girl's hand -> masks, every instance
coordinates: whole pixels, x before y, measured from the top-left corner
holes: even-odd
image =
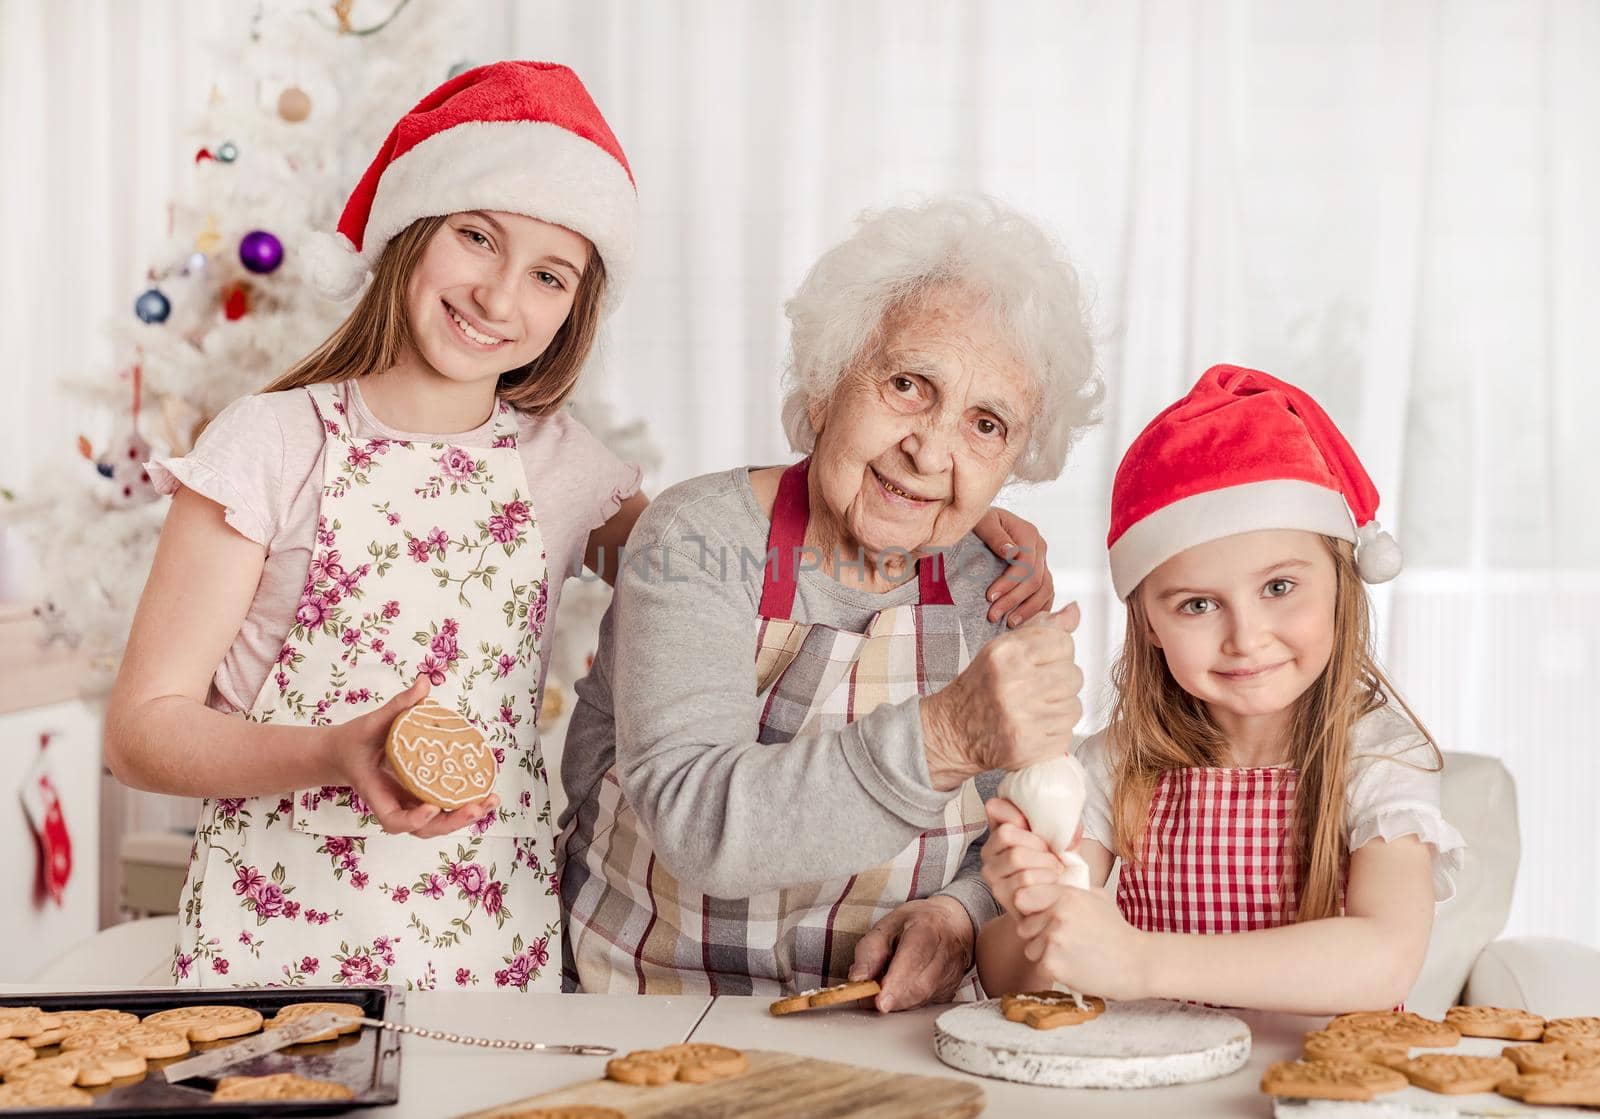
[[[997,622],[1004,617],[1012,629],[1038,614],[1049,610],[1053,602],[1053,582],[1046,560],[1046,542],[1032,523],[1002,509],[992,506],[974,528],[974,533],[994,553],[1010,563],[985,593],[991,604],[988,613],[989,622]]]
[[[448,812],[418,799],[402,787],[385,766],[385,743],[390,725],[406,709],[424,700],[429,692],[429,681],[425,676],[380,708],[329,728],[327,747],[329,764],[373,812],[385,832],[429,838],[467,827],[498,807],[500,800],[496,794]]]
[[[1028,886],[1051,884],[1057,882],[1064,869],[1063,864],[1042,837],[1031,831],[1022,812],[1009,800],[997,797],[986,801],[985,809],[989,825],[989,836],[981,849],[982,877],[999,905],[1005,912],[1035,912],[1019,910],[1015,899],[1018,891]]]
[[[1076,990],[1113,999],[1136,999],[1157,996],[1161,993],[1150,989],[1152,935],[1133,928],[1122,916],[1110,892],[1099,889],[1087,890],[1051,884],[1029,886],[1018,891],[1016,902],[1021,916],[1017,923],[1017,932],[1024,942],[1024,956],[1058,982]]]

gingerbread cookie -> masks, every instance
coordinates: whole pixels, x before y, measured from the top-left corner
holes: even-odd
[[[242,1102],[300,1100],[345,1100],[354,1098],[354,1092],[344,1084],[308,1078],[290,1072],[259,1076],[233,1076],[222,1078],[212,1096],[213,1102]]]
[[[748,1062],[743,1053],[735,1049],[707,1043],[683,1043],[663,1047],[658,1051],[679,1061],[676,1080],[692,1083],[702,1083],[737,1075],[747,1070]]]
[[[1036,1029],[1048,1029],[1079,1024],[1097,1017],[1104,1011],[1105,1003],[1099,997],[1088,996],[1084,998],[1085,1007],[1079,1007],[1071,994],[1057,991],[1039,991],[1004,996],[1001,1001],[1002,1014],[1010,1021],[1024,1023]]]
[[[73,1050],[20,1065],[6,1074],[7,1083],[40,1080],[63,1086],[93,1087],[108,1084],[113,1080],[143,1074],[147,1068],[146,1059],[111,1042],[102,1042],[91,1047]]]
[[[1272,1064],[1263,1076],[1260,1086],[1262,1092],[1275,1096],[1306,1099],[1369,1100],[1380,1094],[1401,1090],[1409,1084],[1406,1077],[1394,1070],[1370,1063],[1354,1061],[1315,1060],[1311,1061],[1285,1061]]]
[[[670,1056],[662,1054],[659,1050],[639,1050],[608,1060],[606,1067],[606,1077],[617,1082],[633,1085],[661,1085],[673,1082],[677,1077],[678,1062]]]
[[[482,733],[460,714],[429,698],[401,713],[389,727],[385,752],[390,766],[400,783],[420,800],[450,811],[489,796],[497,776],[497,762]]]
[[[94,1097],[86,1091],[69,1085],[63,1085],[47,1079],[10,1082],[0,1085],[0,1110],[54,1108],[87,1107],[93,1103]]]
[[[123,1026],[106,1024],[73,1030],[59,1042],[62,1051],[69,1051],[114,1045],[128,1050],[148,1059],[166,1058],[183,1056],[191,1050],[186,1035],[178,1030],[141,1024]]]
[[[36,1050],[21,1039],[2,1039],[0,1043],[0,1076],[23,1064],[31,1062],[37,1057]]]
[[[1450,1047],[1459,1043],[1461,1035],[1454,1027],[1405,1011],[1359,1012],[1337,1016],[1323,1030],[1327,1033],[1353,1032],[1411,1046],[1428,1047]]]
[[[140,1020],[137,1015],[124,1011],[109,1009],[93,1009],[84,1011],[61,1011],[56,1014],[60,1026],[71,1032],[86,1029],[108,1027],[129,1027],[138,1025]]]
[[[607,1078],[623,1083],[639,1085],[659,1085],[671,1082],[702,1083],[737,1075],[749,1067],[744,1054],[736,1049],[704,1043],[687,1043],[666,1046],[659,1049],[637,1051],[609,1061],[606,1070]]]
[[[1519,1074],[1501,1081],[1494,1089],[1501,1095],[1534,1105],[1577,1105],[1600,1106],[1600,1077],[1590,1069],[1575,1073],[1555,1073],[1547,1072]]]
[[[1493,1091],[1498,1084],[1517,1074],[1516,1066],[1505,1057],[1475,1056],[1450,1053],[1424,1054],[1395,1066],[1410,1082],[1429,1091],[1441,1094],[1469,1094]]]
[[[358,1032],[362,1027],[363,1008],[352,1004],[339,1002],[308,1002],[288,1005],[278,1010],[274,1017],[264,1023],[263,1028],[267,1030],[275,1029],[310,1016],[325,1013],[334,1013],[342,1016],[345,1020],[326,1030],[306,1038],[296,1044],[305,1044],[333,1040],[341,1035]]]
[[[1546,1020],[1525,1010],[1482,1006],[1454,1006],[1446,1012],[1445,1023],[1467,1037],[1480,1037],[1532,1041],[1540,1039],[1544,1031]]]
[[[1545,1023],[1544,1040],[1592,1045],[1600,1043],[1600,1017],[1568,1017],[1551,1019]]]
[[[771,1014],[778,1016],[857,1001],[874,996],[882,990],[876,981],[866,980],[803,991],[796,995],[776,1000],[769,1007]]]
[[[1503,1048],[1502,1055],[1513,1062],[1521,1073],[1549,1073],[1572,1074],[1600,1067],[1600,1050],[1556,1042],[1507,1046]]]
[[[61,1023],[59,1016],[45,1012],[38,1007],[25,1006],[23,1007],[0,1007],[0,1038],[30,1038],[60,1027]]]
[[[1409,1047],[1402,1043],[1351,1031],[1340,1032],[1316,1031],[1306,1035],[1303,1045],[1303,1057],[1313,1060],[1354,1060],[1390,1067],[1409,1058]]]
[[[143,1020],[145,1025],[161,1027],[183,1033],[190,1041],[203,1042],[236,1037],[252,1033],[261,1028],[264,1020],[259,1012],[244,1007],[224,1005],[196,1005],[175,1008],[151,1014]]]

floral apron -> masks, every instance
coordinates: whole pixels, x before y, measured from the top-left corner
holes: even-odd
[[[316,540],[295,621],[247,717],[260,722],[327,727],[381,706],[421,674],[430,677],[432,697],[464,714],[482,731],[499,760],[500,810],[471,829],[431,839],[386,834],[351,789],[327,786],[282,797],[212,798],[205,802],[185,886],[174,974],[180,986],[387,982],[409,988],[496,986],[528,990],[558,990],[557,969],[547,964],[559,947],[559,908],[553,880],[549,795],[537,728],[540,647],[546,622],[546,557],[517,444],[516,413],[502,401],[496,405],[492,448],[355,437],[347,432],[339,386],[325,383],[307,389],[325,429],[326,445]]]
[[[1298,771],[1280,767],[1192,767],[1165,772],[1152,798],[1143,843],[1141,863],[1123,863],[1117,886],[1117,905],[1129,923],[1144,931],[1213,934],[1241,932],[1279,926],[1292,920],[1297,907],[1295,869],[1291,861],[1288,838]]]
[[[740,898],[712,898],[675,879],[660,865],[637,815],[624,799],[614,765],[600,784],[596,819],[569,825],[561,891],[568,908],[568,973],[586,993],[776,994],[845,981],[859,938],[900,903],[932,895],[952,882],[973,839],[987,827],[981,797],[971,780],[947,804],[941,824],[920,834],[892,860],[849,876]],[[797,737],[837,730],[883,705],[931,693],[949,683],[968,661],[959,612],[944,580],[940,556],[918,562],[920,602],[876,613],[863,634],[791,620],[808,512],[806,459],[783,474],[773,513],[756,655],[757,697],[761,707],[759,741],[777,748]],[[571,846],[579,833],[598,837],[578,851]],[[976,996],[976,981],[969,975],[962,994]],[[814,789],[803,794],[826,798],[828,790]]]

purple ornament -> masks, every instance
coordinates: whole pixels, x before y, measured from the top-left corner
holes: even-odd
[[[256,230],[246,234],[241,240],[239,246],[239,255],[241,262],[246,269],[257,274],[267,274],[278,268],[282,262],[284,254],[282,243],[271,232]]]

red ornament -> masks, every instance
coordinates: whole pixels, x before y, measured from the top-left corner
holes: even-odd
[[[224,312],[225,318],[229,321],[236,321],[244,316],[249,310],[247,289],[244,284],[236,283],[225,290]]]
[[[196,152],[194,159],[194,163],[198,164],[207,160],[213,160],[215,158],[209,150],[202,148]]]

